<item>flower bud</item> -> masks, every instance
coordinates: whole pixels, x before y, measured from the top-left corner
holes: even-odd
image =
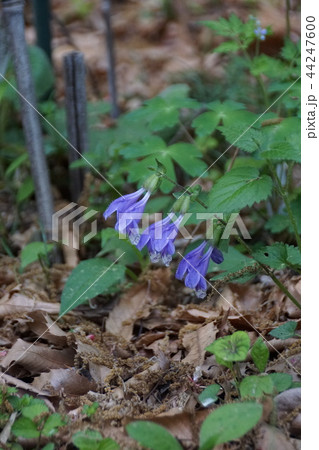
[[[190,204],[190,196],[186,194],[187,195],[183,194],[175,201],[174,205],[173,203],[172,211],[179,213],[183,215],[188,211]]]
[[[152,193],[158,189],[160,185],[161,181],[161,177],[155,174],[152,174],[151,176],[147,178],[143,184],[143,186],[148,192]]]

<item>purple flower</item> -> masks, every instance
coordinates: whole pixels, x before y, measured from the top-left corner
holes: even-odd
[[[138,224],[142,216],[146,204],[151,194],[143,188],[131,194],[125,195],[113,201],[106,210],[103,215],[105,220],[114,212],[117,211],[117,221],[114,228],[123,234],[127,234],[131,242],[136,245],[140,238]],[[141,200],[138,199],[145,193],[145,194]]]
[[[140,250],[146,245],[150,255],[150,260],[154,263],[162,260],[165,266],[169,266],[175,251],[174,241],[178,233],[178,228],[184,215],[180,215],[175,222],[170,222],[174,214],[170,213],[166,218],[151,225],[145,229],[140,238],[137,248]]]
[[[204,252],[207,242],[205,241],[195,249],[190,252],[183,258],[178,267],[176,273],[176,278],[181,280],[185,277],[185,286],[195,290],[196,296],[203,299],[206,295],[207,285],[205,277],[208,269],[209,261],[211,258],[215,263],[220,264],[224,259],[221,251],[209,245],[208,249],[205,254]]]
[[[265,40],[265,36],[267,35],[267,29],[263,28],[260,27],[262,26],[258,26],[254,31],[255,34],[257,38],[259,38],[261,40]]]

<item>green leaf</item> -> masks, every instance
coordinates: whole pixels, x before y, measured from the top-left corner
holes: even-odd
[[[197,136],[201,137],[210,135],[216,129],[217,125],[221,122],[225,125],[231,125],[236,119],[236,112],[240,111],[242,116],[247,111],[243,112],[244,105],[227,99],[224,103],[217,101],[207,104],[207,107],[212,111],[205,112],[201,114],[196,118],[192,121],[192,127],[195,128]]]
[[[34,422],[30,419],[26,417],[19,417],[14,423],[11,430],[12,432],[15,436],[29,439],[30,438],[37,438],[41,435],[37,428]]]
[[[283,160],[290,160],[300,162],[301,158],[300,144],[301,138],[301,120],[297,117],[289,117],[276,124],[267,126],[263,128],[262,133],[261,152],[260,156],[264,159],[272,159],[276,161]]]
[[[103,439],[102,435],[98,431],[94,430],[87,429],[87,430],[76,432],[72,437],[72,443],[81,450],[119,450],[120,448],[118,444],[113,440],[111,438],[107,438]]]
[[[110,438],[106,438],[101,441],[100,441],[98,445],[97,450],[120,450],[120,446],[112,439]],[[92,450],[92,448],[90,449]]]
[[[263,339],[259,337],[254,344],[251,349],[251,355],[254,363],[257,368],[260,372],[264,372],[269,358],[269,350]]]
[[[272,245],[264,247],[253,253],[254,258],[258,261],[269,266],[270,267],[276,269],[282,269],[286,267],[300,267],[301,263],[301,257],[300,250],[296,247],[286,244],[278,242]]]
[[[93,402],[91,405],[85,404],[82,409],[82,413],[90,417],[95,414],[95,413],[99,407],[99,403],[97,402]]]
[[[229,41],[221,44],[218,47],[214,48],[214,52],[217,53],[223,53],[236,52],[242,48],[242,46],[236,42],[234,41]]]
[[[22,203],[22,202],[30,197],[34,192],[34,185],[32,177],[27,177],[19,187],[16,199],[18,204]]]
[[[245,434],[257,424],[261,418],[263,409],[261,404],[255,403],[250,403],[236,403],[224,405],[213,411],[204,421],[200,430],[200,450],[210,450],[219,444],[221,444],[239,438]]]
[[[39,255],[46,255],[54,248],[54,244],[49,244],[42,242],[32,242],[28,244],[27,244],[23,249],[20,256],[21,260],[21,269],[24,270],[26,266],[38,260],[39,259]]]
[[[216,339],[213,343],[205,349],[217,357],[225,361],[232,362],[245,360],[250,346],[250,341],[249,337],[247,333],[243,331],[237,331],[231,335]]]
[[[26,152],[15,158],[12,162],[7,168],[5,172],[5,176],[8,177],[13,173],[14,173],[16,169],[26,161],[28,161],[28,156],[27,152]]]
[[[96,258],[80,262],[80,263],[72,272],[67,281],[62,294],[60,313],[62,315],[66,313],[72,309],[88,300],[93,298],[105,291],[116,283],[120,283],[123,281],[125,274],[125,266],[118,263],[112,265],[112,263],[106,259],[102,258]]]
[[[143,446],[148,448],[152,450],[182,450],[181,446],[175,438],[163,427],[155,423],[147,421],[135,421],[137,422],[132,422],[126,426],[126,430],[129,435]]]
[[[210,135],[216,128],[220,120],[220,119],[216,113],[214,112],[209,111],[201,114],[196,118],[194,119],[192,123],[192,127],[195,128],[197,136],[201,137]]]
[[[51,436],[57,433],[59,428],[65,425],[66,425],[66,421],[62,419],[61,415],[58,413],[53,413],[46,420],[42,430],[42,434],[46,436]]]
[[[54,82],[54,78],[52,66],[47,55],[44,50],[37,46],[29,46],[28,49],[30,63],[32,76],[34,81],[35,89],[37,98],[40,99],[48,93],[53,88]]]
[[[21,412],[23,416],[32,420],[41,414],[47,412],[49,412],[49,410],[45,403],[41,400],[37,400],[33,402],[32,401],[32,405],[24,407]]]
[[[269,376],[272,380],[275,389],[277,393],[279,393],[291,388],[293,381],[292,377],[290,374],[284,373],[273,373],[269,374]]]
[[[157,167],[157,161],[165,167],[167,176],[176,182],[176,175],[173,160],[183,168],[185,172],[192,176],[200,176],[207,166],[201,159],[202,155],[195,145],[187,143],[178,143],[167,147],[163,139],[156,136],[148,137],[148,138],[143,142],[135,143],[120,150],[120,154],[126,159],[134,160],[132,163],[132,169],[129,173],[128,181],[133,182],[139,182],[146,178],[146,174],[150,174],[149,167]],[[174,185],[163,178],[160,188],[162,192],[167,193],[173,189]],[[145,158],[141,160],[136,161],[137,158]]]
[[[240,394],[242,398],[255,398],[257,399],[262,397],[266,394],[272,394],[274,386],[272,379],[267,375],[261,375],[257,376],[253,375],[245,378],[240,382],[239,388]]]
[[[55,447],[53,443],[49,443],[45,445],[41,450],[54,450]]]
[[[261,132],[254,128],[250,128],[245,124],[237,124],[235,123],[227,126],[223,126],[218,128],[222,133],[227,141],[232,145],[236,146],[241,150],[251,153],[255,152],[259,148],[261,141]]]
[[[297,322],[291,321],[289,321],[269,332],[269,336],[270,335],[278,339],[284,340],[295,336],[295,332],[297,327]]]
[[[214,384],[205,388],[200,394],[198,398],[203,407],[207,407],[214,403],[218,400],[218,394],[220,390],[220,385],[218,384]]]
[[[211,211],[228,213],[229,212],[237,212],[245,206],[251,206],[254,204],[266,199],[271,193],[273,185],[272,184],[272,180],[269,176],[265,175],[260,176],[259,172],[256,168],[248,167],[239,167],[231,170],[222,177],[221,177],[213,188],[209,196],[209,207]]]
[[[209,279],[212,281],[218,280],[242,270],[248,267],[254,266],[255,263],[253,259],[248,257],[244,255],[233,247],[229,247],[228,253],[224,253],[224,261],[220,264],[218,266],[214,265],[213,267],[213,271],[223,271],[217,275],[216,275]],[[234,275],[232,281],[240,283],[247,281],[247,277],[251,278],[255,276],[255,273],[249,273],[249,274],[242,276],[239,278]]]

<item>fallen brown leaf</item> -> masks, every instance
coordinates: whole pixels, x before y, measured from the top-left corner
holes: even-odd
[[[22,366],[33,374],[40,373],[44,371],[49,371],[50,369],[65,368],[73,366],[74,360],[74,349],[68,348],[61,350],[55,350],[46,346],[35,344],[33,345],[20,339],[18,339],[1,362],[1,366],[5,368],[15,364]]]
[[[62,392],[68,395],[82,395],[86,394],[90,390],[96,389],[96,384],[85,377],[79,374],[73,367],[69,369],[51,369],[50,372],[43,373],[38,377],[36,377],[31,385],[38,389],[43,391],[47,391],[51,395],[58,395]]]
[[[182,342],[183,345],[188,352],[187,356],[183,360],[183,361],[197,366],[202,364],[204,360],[204,356],[206,351],[205,348],[215,340],[218,330],[216,326],[215,322],[211,322],[193,331],[187,332],[183,335]]]
[[[148,283],[142,283],[129,289],[120,300],[111,312],[105,324],[105,329],[114,334],[120,334],[124,339],[129,340],[131,339],[135,320],[149,316],[150,306],[157,304],[162,299],[163,293],[167,290],[169,283],[169,279],[171,275],[169,269],[161,269],[163,268],[155,270],[151,278]]]
[[[60,305],[56,303],[52,303],[48,302],[40,301],[34,298],[31,298],[23,294],[19,293],[14,293],[11,296],[10,293],[6,293],[0,300],[0,318],[18,314],[21,315],[25,313],[29,313],[33,311],[42,311],[53,314],[59,314]]]
[[[29,323],[29,327],[37,336],[41,336],[41,339],[44,339],[53,344],[59,346],[64,347],[67,343],[67,334],[54,322],[52,320],[47,314],[41,311],[33,311],[27,315],[33,320]]]

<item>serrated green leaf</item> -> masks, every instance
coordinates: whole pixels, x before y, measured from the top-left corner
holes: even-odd
[[[267,346],[264,341],[261,337],[259,337],[254,344],[251,349],[251,355],[254,363],[257,368],[260,372],[264,372],[269,358],[269,351]]]
[[[67,281],[62,294],[60,313],[62,315],[66,313],[72,309],[88,300],[93,298],[105,291],[116,283],[120,283],[123,281],[125,273],[125,267],[119,263],[113,264],[105,258],[96,258],[80,262],[80,263],[72,272]]]
[[[54,244],[49,244],[42,242],[32,242],[28,244],[23,248],[23,249],[20,256],[21,260],[21,269],[23,270],[30,264],[38,260],[40,254],[41,255],[45,255],[49,253],[54,248]]]
[[[220,385],[218,384],[214,384],[205,388],[200,394],[198,398],[203,407],[207,407],[211,405],[217,401],[218,399],[218,394],[220,390]]]
[[[272,394],[274,386],[271,377],[268,375],[261,375],[257,376],[253,375],[254,376],[249,376],[244,378],[239,385],[239,389],[241,397],[245,399],[251,398],[255,398],[257,399],[262,397],[266,394]]]
[[[234,145],[240,149],[247,152],[252,153],[259,149],[262,141],[261,131],[249,126],[250,124],[237,122],[224,126],[218,128],[222,133],[227,141],[232,145]]]
[[[32,420],[38,416],[45,412],[49,412],[49,410],[45,403],[41,400],[37,400],[36,402],[32,402],[32,405],[24,407],[21,412],[23,416]]]
[[[11,429],[12,432],[15,436],[24,438],[29,439],[33,438],[37,438],[41,435],[37,428],[35,424],[31,419],[24,417],[19,417],[14,423]]]
[[[143,446],[148,448],[152,450],[182,450],[182,448],[178,441],[163,427],[155,423],[147,421],[138,421],[129,423],[125,428],[130,437],[131,437],[137,441]]]
[[[262,417],[262,405],[257,403],[250,403],[234,403],[221,406],[212,412],[204,421],[200,430],[200,450],[210,450],[219,444],[240,438],[256,425]]]
[[[269,336],[270,335],[278,339],[284,340],[295,336],[295,332],[297,325],[297,323],[293,321],[289,321],[269,332]]]
[[[64,426],[66,423],[66,421],[64,421],[59,413],[54,413],[49,416],[45,422],[42,430],[42,434],[49,437],[57,433],[60,427]]]
[[[264,247],[253,253],[254,258],[258,261],[271,267],[275,269],[282,269],[286,267],[300,267],[301,263],[301,257],[300,250],[296,247],[282,243],[278,242],[272,245]]]
[[[243,331],[236,331],[231,335],[216,339],[213,343],[206,348],[206,352],[207,351],[216,355],[215,356],[225,361],[229,362],[242,361],[246,359],[249,349],[250,345],[250,341],[249,337],[247,333]]]
[[[270,373],[269,376],[272,380],[276,393],[279,393],[291,388],[293,381],[292,377],[290,374],[284,373]]]
[[[271,193],[273,185],[270,177],[266,175],[260,175],[257,169],[250,167],[241,167],[233,169],[220,178],[212,190],[209,196],[209,207],[211,211],[228,213],[231,212],[237,212],[245,206],[251,206],[254,204],[266,199]]]

